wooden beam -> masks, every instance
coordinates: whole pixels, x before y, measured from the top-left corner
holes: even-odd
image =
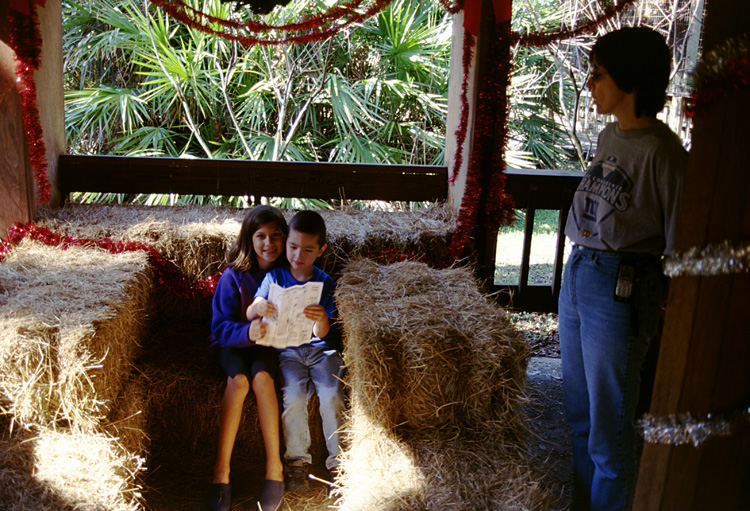
[[[158,158],[139,158],[108,156],[85,156],[61,155],[59,173],[60,189],[66,194],[71,192],[152,193],[174,193],[194,195],[244,195],[305,198],[366,200],[427,201],[445,200],[447,196],[447,171],[446,167],[393,165],[257,161],[237,160]]]
[[[42,63],[39,70],[35,74],[35,80],[37,88],[37,101],[45,146],[47,162],[47,172],[51,190],[50,204],[55,207],[61,203],[61,197],[57,183],[58,163],[58,156],[67,151],[67,145],[65,133],[65,126],[62,41],[62,15],[61,0],[46,0],[44,8],[38,7],[40,31],[43,37],[42,58]]]

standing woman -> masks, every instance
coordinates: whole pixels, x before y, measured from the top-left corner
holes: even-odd
[[[263,511],[276,511],[280,506],[284,492],[283,467],[280,454],[279,408],[275,385],[278,357],[275,349],[257,345],[249,339],[251,325],[246,318],[246,311],[267,271],[286,261],[284,249],[288,228],[282,213],[278,209],[268,206],[257,206],[248,212],[243,220],[237,240],[227,253],[226,259],[227,267],[217,284],[212,307],[212,346],[217,348],[216,355],[227,375],[227,385],[222,399],[218,449],[207,505],[208,511],[227,511],[231,508],[230,460],[242,413],[244,401],[251,386],[255,396],[266,457],[265,479],[258,499]]]
[[[681,192],[688,156],[678,137],[655,116],[664,107],[670,74],[671,53],[663,37],[648,27],[622,28],[599,38],[590,54],[591,73],[587,82],[599,114],[612,114],[618,120],[606,126],[599,135],[596,155],[575,194],[564,233],[575,244],[567,263],[559,303],[559,316],[565,416],[571,430],[574,480],[572,509],[576,511],[614,511],[631,509],[637,466],[634,422],[642,367],[650,343],[657,333],[665,286],[660,257],[673,249]]]

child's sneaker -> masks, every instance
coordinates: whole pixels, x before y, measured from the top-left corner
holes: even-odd
[[[303,460],[295,460],[288,463],[286,467],[286,491],[291,492],[300,492],[306,490],[309,485],[308,479],[309,469],[308,465]]]

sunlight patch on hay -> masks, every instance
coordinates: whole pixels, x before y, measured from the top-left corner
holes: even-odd
[[[368,415],[357,409],[357,404],[353,402],[347,433],[350,443],[349,448],[344,451],[342,458],[343,475],[338,491],[339,503],[345,510],[380,511],[399,509],[409,509],[424,498],[426,489],[425,477],[419,469],[414,454],[406,444],[387,432],[379,422],[368,419]]]
[[[143,461],[140,457],[131,455],[122,449],[113,438],[91,433],[59,432],[44,429],[34,441],[35,479],[60,499],[76,509],[85,510],[133,510],[140,509],[139,501],[141,496],[137,487],[132,484],[138,472],[143,469]]]

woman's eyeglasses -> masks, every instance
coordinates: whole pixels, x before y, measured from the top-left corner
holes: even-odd
[[[604,71],[591,71],[588,75],[587,81],[590,80],[594,83],[598,83],[601,79],[604,76],[609,74],[608,72]]]

